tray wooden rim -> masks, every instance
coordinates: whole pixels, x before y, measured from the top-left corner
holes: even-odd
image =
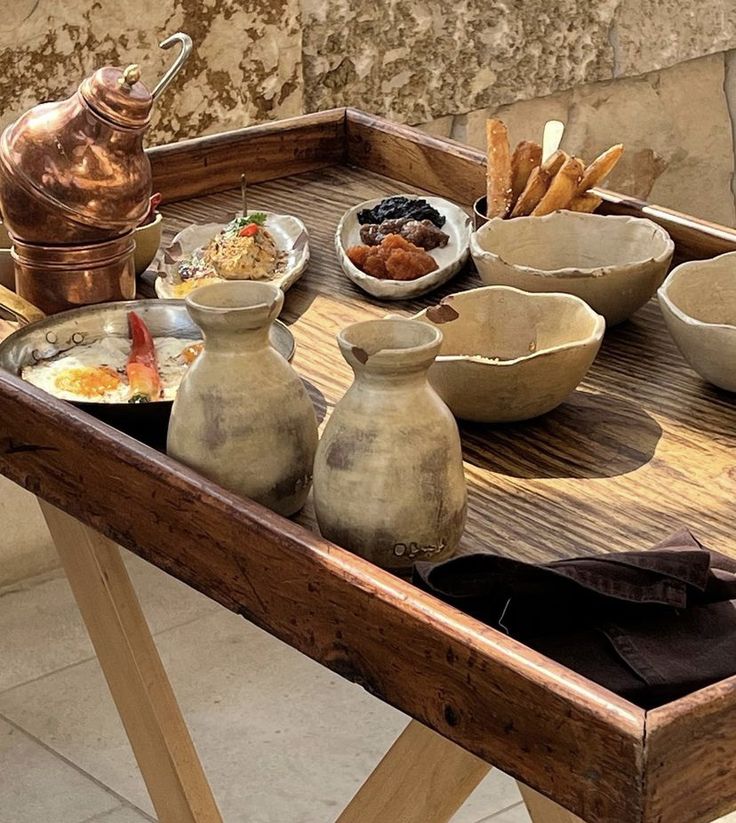
[[[726,812],[736,805],[736,790],[706,757],[714,747],[736,759],[736,734],[726,727],[736,705],[736,677],[648,713],[300,527],[252,503],[233,497],[184,467],[8,374],[0,374],[0,470],[7,476],[350,679],[593,822],[616,819],[696,823]],[[359,166],[469,204],[484,190],[485,158],[481,152],[351,109],[338,109],[150,149],[155,185],[167,202],[232,188],[245,167],[251,180],[260,181],[343,163]],[[670,231],[682,256],[705,257],[736,248],[736,231],[602,190],[608,212],[648,216]],[[392,671],[376,627],[338,642],[361,609],[410,642],[432,654],[429,698],[417,692],[403,673]],[[274,568],[292,568],[302,570],[301,582],[317,587],[291,608],[269,578]],[[214,575],[212,555],[202,551],[200,530],[175,536],[182,510],[210,525],[221,575]],[[138,511],[118,511],[110,501],[109,477],[126,486],[121,500]],[[310,629],[298,625],[300,610],[323,598],[309,614]],[[92,474],[82,478],[80,465],[97,461]],[[144,508],[151,496],[159,501],[159,510]],[[242,548],[243,534],[253,542],[247,551]],[[683,774],[693,777],[683,793]]]

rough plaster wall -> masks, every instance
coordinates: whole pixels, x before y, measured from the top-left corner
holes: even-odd
[[[430,0],[158,0],[4,0],[0,20],[0,125],[4,125],[37,101],[60,98],[74,88],[81,78],[99,65],[140,62],[146,82],[154,83],[172,57],[156,48],[162,37],[178,29],[189,32],[197,49],[182,77],[169,89],[156,115],[149,142],[177,139],[338,105],[353,105],[406,122],[414,123],[556,93],[582,84],[648,72],[686,60],[736,46],[736,5],[730,0],[700,0],[696,5],[670,0]]]
[[[0,23],[0,99],[3,125],[40,100],[54,100],[69,94],[86,74],[103,65],[141,64],[144,80],[152,87],[173,59],[173,51],[158,50],[157,43],[173,31],[184,30],[194,39],[195,50],[185,69],[166,93],[156,111],[148,141],[153,143],[235,128],[251,122],[294,115],[303,111],[303,87],[301,73],[301,21],[298,0],[167,0],[158,3],[141,0],[82,2],[78,0],[16,0],[4,3]]]

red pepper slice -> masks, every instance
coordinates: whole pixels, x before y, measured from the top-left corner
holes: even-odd
[[[131,340],[131,350],[126,367],[126,371],[131,391],[129,402],[134,403],[151,402],[159,399],[161,392],[161,382],[156,360],[154,341],[148,328],[139,315],[134,312],[128,312],[129,329]]]
[[[258,225],[254,223],[251,223],[242,228],[239,232],[239,236],[246,237],[250,237],[255,235],[258,231]]]

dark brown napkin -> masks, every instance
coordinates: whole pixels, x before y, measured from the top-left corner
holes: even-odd
[[[442,599],[645,708],[657,706],[736,673],[736,561],[704,548],[685,528],[648,551],[597,555],[534,565],[493,554],[464,555],[438,565],[416,563],[414,582]]]

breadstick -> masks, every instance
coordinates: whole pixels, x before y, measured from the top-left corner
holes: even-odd
[[[542,168],[549,173],[552,178],[555,174],[556,175],[565,162],[569,159],[569,155],[565,151],[558,149],[542,164]]]
[[[568,207],[572,211],[590,213],[594,212],[602,202],[602,198],[595,195],[590,192],[575,195]]]
[[[583,162],[578,158],[569,156],[552,180],[545,195],[532,212],[532,216],[542,216],[567,207],[575,195],[579,183],[584,171]]]
[[[541,164],[542,148],[538,143],[531,141],[521,141],[516,147],[512,156],[511,163],[512,195],[512,204],[516,203],[527,183],[532,170]]]
[[[487,218],[504,217],[509,213],[511,205],[511,167],[510,148],[507,129],[502,121],[490,118],[487,122]]]
[[[617,144],[606,150],[588,165],[578,186],[577,193],[581,194],[605,180],[618,162],[624,150],[623,144]]]
[[[525,216],[531,214],[534,209],[546,193],[552,176],[538,165],[532,171],[529,177],[527,184],[518,199],[510,216],[515,217]]]

